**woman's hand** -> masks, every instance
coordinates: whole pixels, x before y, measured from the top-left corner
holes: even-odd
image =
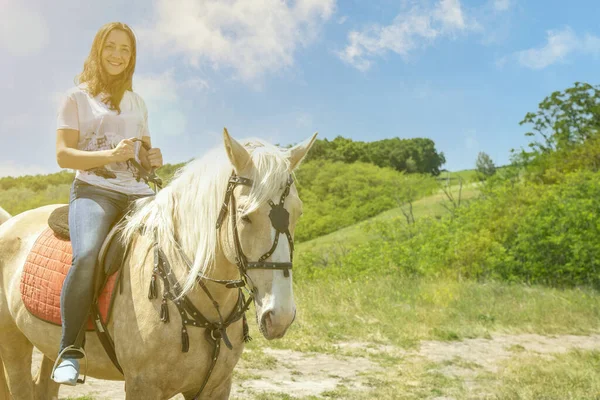
[[[148,150],[147,154],[147,158],[149,163],[152,168],[159,168],[163,166],[163,159],[161,151],[159,148],[152,148]]]
[[[125,139],[121,140],[117,146],[112,150],[112,157],[114,162],[124,162],[135,157],[133,138],[131,139]]]

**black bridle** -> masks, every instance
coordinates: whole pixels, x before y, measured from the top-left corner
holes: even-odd
[[[154,268],[149,291],[148,298],[152,299],[157,297],[156,281],[158,277],[162,278],[164,289],[160,316],[162,321],[166,323],[170,321],[167,300],[173,301],[181,316],[182,328],[182,352],[189,352],[189,340],[187,332],[188,326],[206,328],[206,338],[213,346],[210,366],[200,389],[192,399],[197,400],[209,381],[220,352],[221,339],[231,351],[232,346],[226,331],[227,327],[238,320],[243,319],[243,327],[244,341],[250,341],[245,313],[254,299],[254,287],[248,284],[249,278],[248,273],[249,269],[283,270],[284,277],[289,277],[292,268],[294,247],[293,239],[289,230],[289,213],[284,207],[284,203],[289,194],[293,179],[290,174],[278,204],[268,200],[271,207],[269,215],[272,225],[276,232],[274,242],[271,248],[255,262],[249,262],[243,251],[239,237],[236,201],[232,191],[239,185],[253,187],[252,180],[237,176],[234,171],[229,180],[224,201],[217,220],[216,228],[219,232],[230,209],[231,220],[236,256],[235,260],[241,279],[233,280],[219,280],[200,275],[196,276],[196,281],[212,302],[218,314],[219,322],[211,322],[194,306],[187,296],[181,296],[182,288],[175,278],[173,271],[163,251],[159,247],[155,231],[154,248]],[[208,281],[238,289],[238,301],[233,311],[225,320],[221,314],[219,304],[213,298],[204,281]],[[281,233],[286,235],[290,248],[290,262],[272,262],[267,260],[276,251]],[[185,254],[179,245],[179,254],[190,270],[193,264]],[[248,289],[248,299],[246,300],[242,288]]]
[[[243,251],[239,238],[237,223],[237,210],[235,198],[233,194],[234,189],[239,185],[252,187],[253,183],[252,180],[237,176],[233,173],[229,181],[224,201],[217,220],[216,229],[220,230],[228,210],[231,209],[231,221],[234,239],[236,255],[236,263],[240,273],[243,278],[247,278],[247,271],[251,269],[263,269],[282,270],[285,277],[289,277],[289,272],[292,268],[293,262],[294,243],[289,228],[289,213],[284,207],[285,200],[289,194],[292,183],[294,178],[290,175],[287,182],[278,204],[270,200],[268,201],[271,208],[269,215],[272,225],[276,232],[273,244],[269,251],[268,251],[255,262],[249,262]],[[290,262],[270,262],[266,261],[275,251],[279,242],[279,236],[285,233],[290,247]]]

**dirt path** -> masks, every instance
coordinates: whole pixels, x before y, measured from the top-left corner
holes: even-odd
[[[265,349],[261,357],[271,360],[268,364],[273,368],[259,369],[249,366],[242,360],[236,369],[236,375],[238,379],[234,379],[233,398],[246,399],[256,394],[263,393],[276,393],[283,392],[297,396],[319,395],[324,392],[334,390],[342,380],[355,380],[356,376],[364,372],[375,370],[378,366],[367,358],[335,356],[315,353],[309,354],[287,350],[277,350]],[[63,386],[60,390],[59,400],[71,397],[91,396],[96,400],[125,400],[123,382],[105,381],[88,378],[85,385],[74,387]],[[34,372],[41,359],[41,354],[36,352],[34,356]],[[365,388],[360,381],[357,381],[349,387],[361,390]],[[183,400],[183,396],[176,396],[171,400]]]
[[[261,393],[284,393],[299,397],[312,395],[317,396],[335,389],[340,383],[354,390],[367,390],[363,374],[382,368],[367,357],[359,357],[351,354],[378,353],[408,357],[421,357],[437,363],[459,359],[479,365],[486,371],[495,372],[500,364],[512,356],[515,348],[535,354],[545,354],[562,353],[575,349],[590,350],[600,350],[600,334],[585,336],[577,336],[567,335],[550,337],[533,334],[520,335],[495,335],[490,339],[470,339],[455,342],[423,341],[418,349],[409,351],[393,346],[384,346],[367,343],[342,343],[337,348],[346,356],[314,353],[303,353],[287,350],[275,350],[265,349],[260,357],[267,357],[271,362],[266,363],[267,369],[257,369],[256,365],[250,366],[242,361],[237,369],[232,398],[247,399]],[[104,399],[119,400],[124,399],[123,386],[122,382],[99,381],[90,378],[85,386],[61,388],[60,399],[89,395],[99,400]],[[454,365],[448,365],[442,372],[446,375],[464,377],[468,382],[470,371]],[[183,397],[174,397],[179,400]]]

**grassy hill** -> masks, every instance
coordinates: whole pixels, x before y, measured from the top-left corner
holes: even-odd
[[[332,251],[341,245],[350,246],[376,239],[377,235],[372,232],[366,232],[365,229],[368,224],[384,221],[396,220],[405,218],[404,212],[408,213],[410,210],[408,204],[407,206],[394,208],[383,212],[376,216],[309,241],[298,244],[298,248],[300,252],[307,251],[320,251],[325,252]],[[415,201],[412,206],[412,212],[415,219],[420,219],[426,217],[440,217],[448,213],[447,207],[452,207],[452,203],[442,189],[439,189],[438,193]],[[468,201],[474,198],[478,195],[479,191],[475,183],[469,183],[460,190],[458,183],[458,177],[468,177],[472,175],[468,170],[466,173],[451,175],[451,182],[455,184],[449,187],[449,191],[454,197],[458,201],[460,195],[461,202]],[[302,229],[302,222],[299,222],[299,229]]]

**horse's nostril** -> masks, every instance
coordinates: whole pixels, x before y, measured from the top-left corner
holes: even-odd
[[[264,328],[270,328],[272,323],[271,316],[272,318],[272,312],[270,311],[266,311],[265,313],[264,311],[261,321]]]

